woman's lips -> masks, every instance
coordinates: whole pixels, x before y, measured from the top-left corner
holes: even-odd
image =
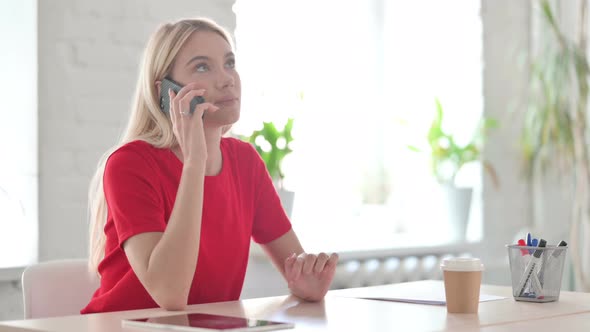
[[[225,98],[220,100],[215,103],[216,106],[229,106],[234,104],[237,103],[238,98],[231,97],[233,98]]]

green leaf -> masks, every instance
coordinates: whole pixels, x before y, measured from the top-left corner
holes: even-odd
[[[241,139],[251,143],[259,154],[264,162],[269,172],[270,176],[274,179],[284,179],[284,174],[282,170],[282,162],[285,156],[292,152],[289,144],[293,141],[292,132],[293,124],[294,120],[290,117],[282,130],[279,130],[273,122],[263,122],[263,127],[259,130],[253,131],[250,136],[242,136]],[[258,137],[262,137],[270,146],[270,151],[265,151],[257,143]],[[285,139],[285,147],[279,148],[278,144],[277,144],[280,139]]]
[[[412,151],[417,152],[422,152],[422,150],[414,146],[408,145],[407,148]]]
[[[582,132],[586,133],[586,112],[589,86],[588,79],[590,72],[585,49],[572,40],[567,38],[561,30],[549,1],[543,0],[541,4],[541,11],[543,22],[556,39],[557,43],[550,39],[545,38],[548,42],[532,61],[530,75],[530,102],[525,114],[524,126],[521,141],[524,165],[524,171],[528,179],[532,179],[533,174],[538,165],[541,172],[552,166],[563,166],[581,157],[581,162],[587,162],[587,150],[579,157],[574,153],[574,145],[579,144],[586,144],[585,137],[576,139],[574,132],[577,128],[581,128]],[[585,141],[577,143],[578,139]]]
[[[430,148],[431,160],[431,168],[434,176],[441,182],[453,182],[455,177],[461,168],[466,164],[480,159],[480,150],[479,146],[483,143],[487,130],[497,127],[497,120],[485,118],[482,119],[474,136],[464,147],[457,144],[453,135],[444,131],[443,126],[444,113],[442,105],[438,97],[435,101],[435,113],[426,137]],[[418,151],[421,150],[413,146],[408,146],[409,150]],[[450,173],[448,174],[442,173],[446,170]]]

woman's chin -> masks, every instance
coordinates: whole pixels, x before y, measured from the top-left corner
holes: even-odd
[[[240,116],[239,110],[237,111],[223,112],[222,110],[218,110],[215,114],[212,114],[208,117],[206,114],[204,119],[206,125],[208,121],[210,125],[221,126],[231,125],[235,123],[239,120]],[[217,113],[222,112],[224,113]]]

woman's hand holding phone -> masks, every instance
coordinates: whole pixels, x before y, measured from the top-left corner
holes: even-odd
[[[203,122],[202,118],[205,111],[210,112],[218,111],[218,107],[210,103],[205,102],[196,105],[194,112],[191,112],[190,107],[191,101],[196,97],[204,95],[205,89],[196,89],[194,82],[183,87],[177,94],[171,89],[168,92],[170,99],[170,115],[173,126],[173,130],[177,140],[183,156],[183,162],[186,167],[194,163],[198,163],[204,169],[207,158],[207,151],[203,127]]]

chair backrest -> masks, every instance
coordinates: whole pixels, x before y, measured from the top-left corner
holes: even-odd
[[[22,284],[25,319],[72,315],[79,314],[80,310],[88,304],[94,292],[99,286],[99,279],[96,273],[89,271],[87,259],[69,259],[67,260],[55,260],[32,265],[25,269],[22,276]]]

